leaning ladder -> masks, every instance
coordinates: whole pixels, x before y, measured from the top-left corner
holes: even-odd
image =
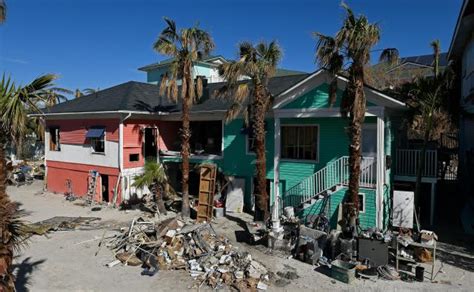
[[[100,174],[96,171],[92,170],[90,172],[89,170],[88,183],[88,191],[86,197],[86,204],[87,202],[90,206],[91,205],[94,203],[97,189],[97,179],[99,175]]]

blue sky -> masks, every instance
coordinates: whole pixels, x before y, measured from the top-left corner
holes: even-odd
[[[152,50],[152,43],[164,26],[163,16],[174,18],[180,28],[197,23],[212,34],[216,44],[215,54],[221,54],[231,59],[236,56],[237,42],[245,40],[255,41],[277,39],[285,51],[280,67],[311,72],[317,68],[314,62],[315,42],[310,32],[317,31],[327,34],[334,34],[340,26],[343,15],[339,0],[243,0],[199,1],[105,0],[6,0],[8,7],[8,18],[6,23],[0,27],[0,73],[5,72],[22,84],[43,73],[57,73],[61,77],[56,84],[71,89],[80,88],[106,88],[129,80],[146,81],[145,73],[138,71],[138,67],[164,59]],[[370,21],[378,22],[382,30],[382,36],[377,48],[394,47],[399,49],[402,56],[432,53],[428,44],[434,39],[440,39],[443,51],[448,50],[462,0],[346,0],[354,11],[368,16]]]

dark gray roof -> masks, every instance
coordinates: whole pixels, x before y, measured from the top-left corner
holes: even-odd
[[[433,54],[429,54],[427,55],[422,55],[416,56],[404,57],[400,59],[399,64],[401,64],[409,62],[410,63],[414,63],[426,66],[433,66],[434,64],[434,56]],[[448,65],[447,53],[440,53],[439,65],[444,67]]]
[[[160,97],[159,92],[159,86],[152,84],[133,81],[130,81],[125,83],[112,87],[56,105],[50,109],[45,111],[45,113],[62,113],[85,112],[120,111],[174,112],[178,112],[182,106],[170,102],[166,97]],[[223,87],[225,83],[211,83],[207,85],[201,98],[198,104],[193,105],[192,112],[201,112],[227,110],[231,104],[231,101],[224,99],[210,98],[217,90]],[[269,82],[269,90],[273,95],[277,95],[305,78],[310,74],[301,74],[299,75],[293,75],[277,77],[272,78]]]

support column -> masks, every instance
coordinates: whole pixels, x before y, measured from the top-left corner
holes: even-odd
[[[384,188],[385,182],[385,142],[385,127],[384,116],[383,111],[377,118],[377,146],[376,169],[376,224],[378,229],[383,229],[384,202],[383,197]]]
[[[432,182],[431,185],[431,192],[430,209],[430,225],[433,226],[434,222],[435,203],[435,188],[436,184]]]
[[[272,215],[273,231],[277,232],[281,230],[280,223],[279,215],[280,205],[280,200],[279,177],[279,167],[281,146],[280,123],[280,118],[276,116],[274,118],[274,175],[273,198],[274,196]]]

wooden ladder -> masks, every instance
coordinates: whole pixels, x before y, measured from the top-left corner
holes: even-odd
[[[97,189],[97,178],[99,177],[99,173],[97,171],[91,170],[90,172],[89,170],[88,183],[88,189],[86,197],[86,204],[87,202],[90,206],[91,205],[94,203]]]
[[[200,167],[199,198],[197,216],[197,222],[204,222],[202,221],[210,222],[213,216],[213,212],[214,196],[216,180],[216,172],[217,170],[216,165],[210,164],[205,164]]]

